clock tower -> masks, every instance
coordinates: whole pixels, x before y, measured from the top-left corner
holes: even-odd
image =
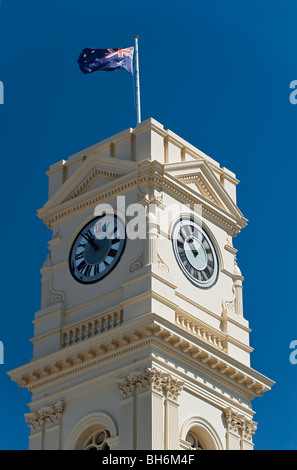
[[[234,174],[153,119],[141,123],[49,167],[49,199],[37,214],[52,231],[48,255],[41,270],[42,277],[41,306],[34,319],[33,357],[31,362],[10,372],[11,379],[32,392],[30,411],[24,416],[31,429],[29,449],[167,450],[190,449],[253,449],[252,437],[256,430],[251,401],[271,388],[274,383],[250,366],[249,324],[244,314],[242,296],[242,275],[236,261],[236,252],[232,240],[248,223],[236,205],[236,186],[238,182]]]

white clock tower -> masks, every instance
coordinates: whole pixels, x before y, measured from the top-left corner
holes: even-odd
[[[166,449],[253,449],[252,437],[257,426],[253,419],[251,400],[269,390],[273,382],[250,367],[249,324],[243,313],[242,276],[236,262],[236,251],[231,241],[247,223],[236,204],[236,186],[238,182],[234,174],[153,119],[150,119],[53,165],[49,168],[49,199],[39,212],[40,217],[53,233],[49,246],[49,254],[41,270],[42,280],[41,308],[34,316],[33,361],[10,372],[12,379],[33,393],[29,412],[24,416],[31,429],[30,449],[139,449],[143,450]]]

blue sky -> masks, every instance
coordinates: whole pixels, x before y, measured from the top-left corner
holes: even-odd
[[[2,0],[0,8],[0,79],[4,85],[4,104],[0,106],[1,203],[0,338],[4,345],[4,364],[0,365],[1,414],[0,449],[27,449],[29,431],[23,417],[29,410],[30,394],[11,381],[6,372],[29,361],[32,355],[33,319],[40,306],[40,269],[47,254],[47,242],[52,236],[35,214],[47,199],[47,172],[49,165],[136,124],[132,77],[126,70],[111,73],[99,72],[86,76],[80,72],[76,60],[83,47],[102,48],[132,46],[134,34],[139,35],[142,120],[152,117],[234,172],[240,181],[238,188],[238,206],[250,223],[234,240],[238,262],[244,276],[244,314],[251,326],[252,367],[277,382],[272,390],[252,402],[258,428],[254,440],[256,449],[297,449],[296,406],[297,365],[290,363],[290,342],[297,339],[296,278],[296,216],[297,106],[290,103],[290,82],[297,79],[297,0],[152,0],[148,1],[54,0]]]

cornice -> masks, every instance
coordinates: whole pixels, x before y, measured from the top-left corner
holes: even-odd
[[[93,342],[88,342],[88,347],[77,350],[69,348],[67,355],[67,348],[60,351],[61,355],[54,362],[45,364],[37,361],[38,365],[33,362],[27,366],[9,373],[13,381],[17,382],[20,387],[25,387],[32,392],[62,381],[96,367],[104,362],[117,359],[123,355],[150,346],[155,346],[199,370],[230,388],[252,399],[256,396],[260,396],[272,386],[273,382],[255,371],[231,358],[226,354],[209,347],[197,338],[192,341],[169,328],[158,323],[154,322],[144,326],[140,327],[130,332],[126,332],[107,340],[102,338],[101,343],[96,337]],[[27,371],[23,374],[17,375],[22,369]]]

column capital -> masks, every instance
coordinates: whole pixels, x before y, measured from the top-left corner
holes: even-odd
[[[242,414],[235,411],[230,408],[226,408],[224,411],[227,427],[227,431],[230,431],[241,436],[241,438],[248,441],[252,441],[252,437],[255,432],[257,428],[257,423],[248,418]]]
[[[60,424],[64,408],[64,402],[60,401],[56,403],[39,409],[33,412],[25,414],[25,419],[31,429],[31,435],[42,431],[46,428],[47,429],[56,425]]]
[[[154,367],[142,369],[141,371],[129,375],[117,381],[119,391],[122,397],[126,399],[132,397],[136,392],[152,390],[163,395],[167,398],[177,401],[183,387],[183,382],[179,381],[170,374],[162,371]]]

